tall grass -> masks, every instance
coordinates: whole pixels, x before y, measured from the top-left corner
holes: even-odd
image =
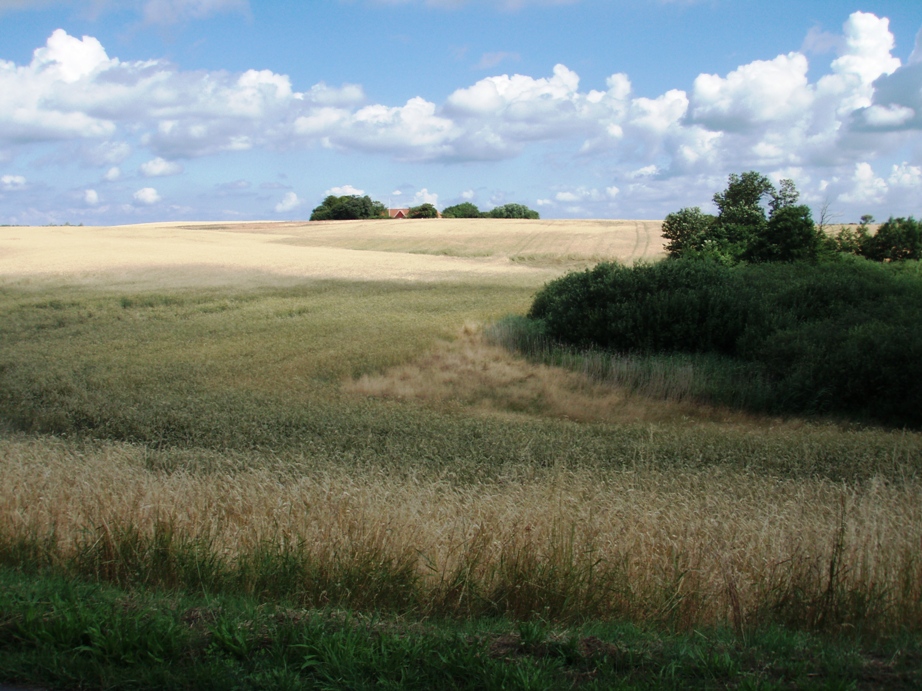
[[[852,627],[877,633],[922,627],[922,486],[917,480],[889,481],[881,477],[854,484],[756,474],[744,469],[680,467],[667,471],[639,462],[635,468],[592,469],[540,468],[514,461],[492,479],[458,479],[448,468],[430,469],[422,462],[408,462],[401,474],[368,469],[360,474],[336,464],[253,452],[232,456],[187,451],[157,452],[124,443],[80,443],[13,436],[0,441],[4,483],[0,498],[0,562],[21,568],[43,567],[124,586],[150,586],[291,600],[305,606],[339,606],[445,616],[504,615],[552,620],[618,619],[682,629],[728,623],[742,630],[772,622],[812,629]]]
[[[534,362],[578,372],[589,380],[601,383],[613,389],[628,391],[649,399],[661,401],[706,403],[759,411],[770,410],[776,394],[775,389],[760,368],[751,364],[716,354],[698,353],[618,353],[597,348],[568,346],[547,335],[542,322],[519,316],[507,316],[483,328],[486,341],[519,354]]]

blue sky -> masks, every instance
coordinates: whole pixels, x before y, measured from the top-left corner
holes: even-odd
[[[304,219],[327,193],[363,193],[397,207],[430,201],[441,208],[469,199],[485,210],[509,200],[527,204],[549,218],[658,218],[683,206],[704,206],[732,173],[755,169],[776,178],[791,177],[815,212],[825,205],[836,220],[851,221],[863,215],[922,215],[922,2],[913,0],[305,0],[0,0],[0,223],[60,223],[109,224],[167,220]]]

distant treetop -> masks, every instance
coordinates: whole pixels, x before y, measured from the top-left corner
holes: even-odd
[[[351,220],[373,218],[384,218],[388,216],[387,209],[381,202],[375,201],[366,195],[361,197],[357,195],[338,196],[330,195],[325,198],[321,204],[312,211],[310,221],[341,220]]]

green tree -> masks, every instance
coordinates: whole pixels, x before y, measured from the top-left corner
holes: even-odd
[[[873,216],[866,214],[861,217],[861,221],[855,229],[850,226],[844,226],[834,235],[827,237],[824,242],[828,251],[838,254],[862,255],[863,249],[866,245],[870,237],[869,225],[874,222]]]
[[[436,208],[430,203],[423,203],[425,204],[409,208],[409,218],[414,219],[437,218],[439,214]]]
[[[688,253],[700,253],[704,248],[712,227],[716,220],[715,216],[703,213],[699,207],[693,207],[682,209],[667,215],[662,227],[662,234],[668,241],[666,249],[670,256],[678,257]]]
[[[480,218],[482,214],[476,205],[470,202],[464,202],[459,204],[447,207],[442,212],[443,218]]]
[[[756,237],[764,232],[767,221],[766,213],[761,200],[766,196],[774,197],[776,191],[770,180],[763,175],[754,171],[730,175],[727,189],[714,195],[713,200],[719,211],[717,221],[712,229],[713,243],[735,261],[741,260],[749,245]]]
[[[314,209],[310,217],[310,221],[337,220],[350,220],[387,217],[387,209],[382,203],[374,200],[367,196],[350,195],[342,196],[328,195],[319,206]]]
[[[754,171],[731,175],[726,189],[714,195],[713,200],[718,209],[717,217],[702,213],[699,207],[686,208],[668,215],[663,223],[663,236],[668,240],[666,248],[670,256],[675,258],[684,256],[708,258],[729,264],[745,261],[780,261],[817,260],[824,246],[822,234],[816,230],[809,207],[797,205],[799,194],[792,180],[782,179],[777,189],[766,176]]]
[[[916,221],[913,217],[905,218],[891,218],[880,226],[876,234],[864,236],[861,243],[861,254],[867,258],[876,261],[898,261],[910,259],[922,259],[922,221]]]
[[[744,257],[747,261],[763,262],[780,261],[784,262],[799,261],[815,262],[818,258],[823,244],[823,235],[816,227],[810,208],[804,205],[787,205],[775,207],[762,232],[754,237],[747,247]]]
[[[495,208],[488,212],[488,216],[492,218],[519,219],[539,219],[540,217],[538,212],[530,209],[525,205],[514,203],[510,203]]]

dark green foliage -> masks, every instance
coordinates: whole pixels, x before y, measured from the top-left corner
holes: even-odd
[[[919,274],[857,260],[820,264],[743,264],[731,267],[712,262],[685,259],[627,268],[608,263],[552,281],[536,297],[528,316],[542,321],[548,337],[561,343],[635,353],[719,353],[757,366],[773,385],[775,393],[769,409],[779,412],[815,412],[853,415],[897,425],[922,426],[922,284]]]
[[[464,202],[459,204],[447,207],[442,212],[443,218],[480,218],[482,214],[476,205],[470,202]]]
[[[663,223],[662,234],[668,241],[666,249],[670,256],[678,257],[688,253],[703,252],[711,229],[716,220],[715,216],[703,213],[699,207],[690,207],[667,215]]]
[[[814,223],[809,206],[779,206],[765,225],[764,230],[750,242],[744,255],[745,260],[759,262],[787,262],[800,261],[815,262],[818,258],[824,240]]]
[[[430,203],[423,203],[425,204],[409,208],[409,218],[416,219],[438,218],[439,214],[436,208]]]
[[[350,195],[337,197],[330,194],[320,205],[313,210],[310,221],[339,220],[353,220],[369,218],[382,218],[387,216],[387,209],[381,202],[375,201],[367,196]]]
[[[824,245],[827,251],[862,256],[873,261],[882,262],[894,262],[922,259],[922,221],[916,221],[913,217],[905,218],[891,218],[880,226],[875,234],[870,233],[869,226],[873,221],[872,216],[862,216],[861,222],[856,228],[845,226],[837,234],[824,238]]]
[[[532,210],[524,205],[515,203],[510,203],[492,209],[487,215],[492,218],[519,219],[540,219],[539,212]]]
[[[861,244],[861,254],[874,261],[900,261],[910,259],[917,260],[922,259],[922,221],[916,221],[913,217],[905,218],[891,218],[881,225],[875,235],[864,238]]]
[[[796,205],[799,195],[792,180],[782,180],[777,189],[764,175],[751,171],[740,174],[730,174],[726,190],[715,194],[713,200],[719,211],[716,217],[702,213],[699,207],[686,208],[668,215],[664,221],[663,234],[669,242],[666,249],[671,257],[694,257],[712,259],[730,265],[742,261],[816,261],[822,246],[822,236],[817,232],[809,207]],[[762,204],[767,197],[769,216]]]

